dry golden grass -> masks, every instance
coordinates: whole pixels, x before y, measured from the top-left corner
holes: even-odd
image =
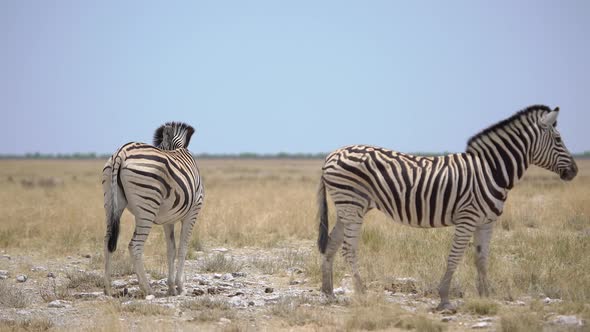
[[[564,300],[559,310],[564,314],[573,313],[588,317],[590,297],[590,171],[590,160],[581,160],[579,176],[570,183],[560,181],[556,175],[537,168],[531,168],[524,179],[509,195],[504,214],[497,223],[492,240],[489,274],[493,293],[490,300],[499,302],[526,297],[537,299],[547,296]],[[206,192],[205,206],[190,244],[194,250],[216,246],[274,248],[296,244],[306,248],[314,247],[317,233],[315,197],[322,161],[318,160],[201,160],[199,164],[203,175]],[[105,226],[100,177],[103,161],[81,161],[1,160],[0,168],[0,250],[49,258],[59,258],[68,255],[92,254],[91,264],[97,269],[102,270],[102,255]],[[414,277],[420,294],[436,299],[436,287],[444,270],[453,228],[431,230],[415,229],[393,223],[376,210],[367,216],[363,229],[360,257],[361,272],[366,284],[378,288],[392,277]],[[470,300],[477,298],[473,248],[469,249],[453,280],[452,295],[455,300],[460,295]],[[162,277],[166,270],[165,246],[162,228],[155,227],[146,245],[146,267],[152,275]],[[530,319],[521,322],[512,315],[487,303],[468,302],[467,311],[500,312],[503,330],[516,331],[538,324],[539,310],[527,308]],[[115,264],[115,274],[131,274],[125,249],[133,231],[133,217],[125,211]],[[293,264],[304,268],[311,283],[319,284],[319,255],[314,248],[312,254],[293,252]],[[290,323],[298,327],[301,323],[320,326],[315,315],[303,308]],[[338,257],[335,264],[335,281],[337,285],[350,268]],[[29,185],[24,180],[51,178],[60,178],[64,182],[49,186]],[[408,328],[397,320],[375,322],[375,328]],[[213,255],[210,270],[225,271],[228,262],[216,261]],[[412,324],[425,324],[423,329],[439,330],[438,325],[416,319]],[[370,321],[368,326],[337,322],[335,326],[354,329],[372,326]],[[370,306],[378,314],[385,304],[378,301]],[[252,264],[263,266],[269,262],[253,257]],[[363,309],[351,307],[349,311],[365,317]],[[271,263],[265,270],[273,275],[275,268]],[[331,214],[330,225],[335,222]]]

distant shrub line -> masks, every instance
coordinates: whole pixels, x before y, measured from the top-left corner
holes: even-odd
[[[245,152],[241,153],[223,153],[219,154],[213,153],[203,153],[195,154],[196,158],[207,159],[323,159],[329,154],[324,152],[316,153],[288,153],[284,152],[274,153],[262,153]],[[112,154],[100,154],[92,152],[88,153],[56,154],[48,154],[36,152],[35,153],[17,154],[0,154],[0,159],[108,159]],[[433,152],[416,152],[411,154],[422,156],[438,156],[452,153],[445,151],[441,153]],[[573,154],[575,158],[584,159],[590,159],[590,150],[585,152]]]

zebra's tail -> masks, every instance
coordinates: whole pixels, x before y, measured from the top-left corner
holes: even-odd
[[[317,197],[318,209],[319,231],[318,242],[318,246],[320,253],[325,254],[329,238],[328,229],[329,224],[328,217],[328,210],[325,185],[323,177],[321,177]]]
[[[117,242],[119,234],[119,229],[121,213],[119,213],[118,200],[118,195],[119,185],[118,181],[119,175],[119,171],[121,164],[121,157],[117,153],[113,159],[113,164],[111,176],[110,197],[110,210],[108,223],[107,227],[108,241],[108,249],[111,253],[116,250]]]

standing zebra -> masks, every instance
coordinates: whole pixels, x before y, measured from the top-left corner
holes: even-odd
[[[336,150],[327,157],[324,165],[318,194],[319,216],[319,228],[318,247],[323,256],[322,269],[322,292],[333,297],[332,266],[335,253],[343,242],[343,253],[353,272],[355,291],[364,292],[357,264],[357,249],[363,218],[369,210],[376,208],[394,220],[415,227],[429,228],[449,226],[456,226],[446,271],[439,285],[440,302],[438,309],[452,309],[448,295],[452,276],[472,235],[475,243],[478,290],[480,296],[488,296],[487,260],[494,221],[501,215],[508,192],[523,176],[525,171],[531,163],[559,174],[562,180],[571,180],[577,175],[577,165],[565,146],[555,126],[559,109],[552,110],[546,106],[538,105],[529,107],[473,136],[468,142],[465,153],[434,157],[422,157],[405,154],[377,147],[356,145]],[[329,236],[326,189],[335,204],[337,221]]]
[[[104,196],[106,217],[105,256],[105,293],[111,296],[111,255],[116,249],[121,215],[126,207],[135,217],[135,230],[128,248],[141,290],[147,295],[152,293],[144,268],[142,257],[145,242],[153,225],[163,225],[167,246],[168,278],[168,295],[175,295],[183,292],[183,277],[184,263],[192,230],[203,204],[204,195],[203,188],[196,162],[187,147],[194,132],[192,127],[184,123],[170,122],[159,127],[154,134],[154,145],[132,142],[124,145],[109,159],[104,168],[102,181]],[[174,278],[174,263],[176,256],[176,247],[174,235],[174,226],[177,221],[182,221],[179,245],[176,278]]]

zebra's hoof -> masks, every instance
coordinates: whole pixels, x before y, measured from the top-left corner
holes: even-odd
[[[434,310],[439,312],[442,314],[455,314],[457,311],[456,307],[454,306],[449,302],[442,302],[437,306],[438,307]]]

